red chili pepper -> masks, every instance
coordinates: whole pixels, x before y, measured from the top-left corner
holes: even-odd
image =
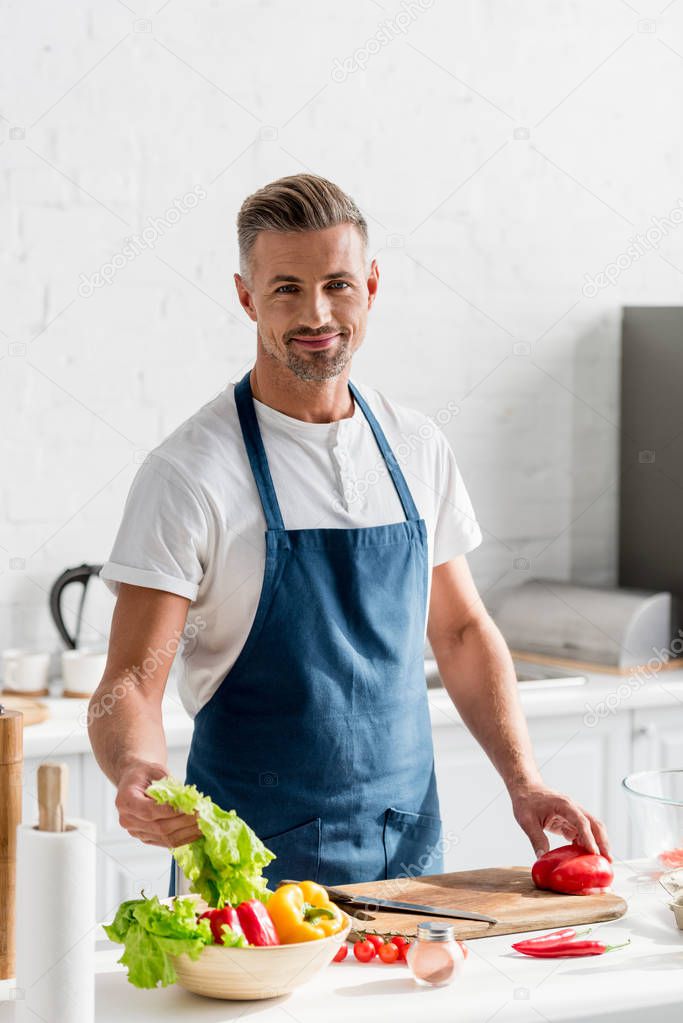
[[[518,950],[522,947],[530,946],[535,948],[542,947],[548,944],[554,945],[561,941],[567,941],[586,934],[590,932],[590,928],[578,932],[573,928],[565,928],[542,935],[531,938],[525,939],[513,944],[512,948]]]
[[[273,922],[264,903],[257,899],[252,899],[241,903],[235,909],[244,934],[249,944],[260,946],[280,945],[280,941]]]
[[[210,924],[215,943],[224,944],[224,939],[223,928],[226,924],[236,935],[242,935],[243,931],[236,911],[232,906],[227,906],[220,909],[211,909],[201,914],[200,919],[207,918]]]
[[[628,941],[618,945],[607,945],[598,941],[561,941],[554,945],[536,946],[523,943],[519,943],[516,947],[519,952],[530,957],[546,958],[573,957],[600,955],[624,947],[630,943],[630,938]]]

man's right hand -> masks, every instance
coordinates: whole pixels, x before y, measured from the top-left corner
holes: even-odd
[[[115,803],[119,814],[119,822],[132,836],[147,844],[175,848],[198,839],[201,835],[194,816],[181,813],[165,805],[157,804],[146,792],[147,786],[152,782],[166,776],[169,772],[162,764],[135,761],[124,769],[120,777]]]

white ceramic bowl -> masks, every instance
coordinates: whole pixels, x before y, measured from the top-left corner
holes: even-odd
[[[339,948],[346,940],[351,928],[351,920],[344,914],[347,926],[339,933],[319,940],[275,946],[232,948],[215,945],[206,946],[197,960],[193,961],[185,954],[172,958],[180,986],[194,993],[218,999],[245,1000],[273,998],[290,992],[306,983],[330,963]]]

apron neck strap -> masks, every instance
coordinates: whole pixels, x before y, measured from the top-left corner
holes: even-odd
[[[349,387],[354,398],[358,403],[370,426],[390,474],[407,519],[414,521],[419,520],[420,516],[397,460],[378,421],[369,407],[367,403],[353,383],[349,380]]]
[[[250,369],[235,387],[235,402],[248,457],[266,520],[268,531],[285,529],[254,407],[250,383]],[[393,482],[407,519],[415,521],[419,520],[419,514],[402,472],[378,421],[353,383],[349,381],[349,388],[370,426]]]
[[[255,412],[250,383],[250,369],[235,387],[235,399],[237,411],[250,465],[259,494],[268,530],[284,530],[284,525]]]

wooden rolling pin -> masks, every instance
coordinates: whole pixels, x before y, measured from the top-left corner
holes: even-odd
[[[22,803],[23,737],[23,717],[21,712],[5,709],[0,702],[0,981],[15,976],[15,910],[16,888],[16,839],[17,827],[21,823]]]

